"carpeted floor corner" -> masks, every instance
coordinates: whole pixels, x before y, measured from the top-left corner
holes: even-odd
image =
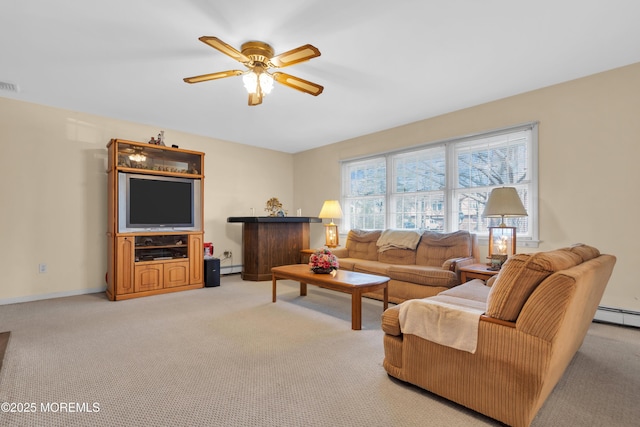
[[[0,335],[0,369],[2,368],[2,364],[7,346],[9,341],[10,333],[9,331],[5,332],[1,332]]]

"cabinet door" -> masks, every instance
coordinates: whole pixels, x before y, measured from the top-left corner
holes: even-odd
[[[162,289],[163,285],[163,264],[153,264],[149,265],[135,265],[135,279],[134,286],[135,292],[151,291],[152,290]]]
[[[180,262],[172,262],[164,264],[164,286],[165,288],[181,286],[187,285],[189,282],[189,261],[182,261]]]
[[[133,237],[118,237],[116,245],[115,286],[116,295],[126,294],[134,292],[134,284],[133,280],[134,274],[134,257],[135,249]]]
[[[190,275],[189,283],[192,285],[197,284],[202,284],[203,282],[204,269],[203,256],[203,238],[201,234],[189,235],[189,253]]]

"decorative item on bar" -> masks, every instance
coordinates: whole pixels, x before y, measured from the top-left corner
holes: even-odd
[[[284,217],[287,215],[287,211],[283,209],[283,206],[277,198],[273,197],[274,198],[269,199],[266,203],[265,211],[269,214],[270,217]]]
[[[325,224],[325,228],[326,246],[333,249],[339,245],[339,239],[338,226],[333,221],[334,218],[342,218],[343,213],[338,200],[326,200],[324,203],[320,213],[318,217],[323,219],[328,218],[332,221],[328,224]]]
[[[507,227],[504,221],[505,217],[512,218],[526,216],[528,215],[520,198],[514,187],[502,187],[493,189],[486,204],[482,216],[488,218],[501,218],[501,224],[497,227],[489,227],[488,257],[491,261],[491,269],[496,270],[500,269],[502,265],[508,258],[516,253],[516,227]]]
[[[339,263],[337,257],[331,253],[330,249],[323,249],[325,248],[316,250],[310,257],[309,260],[309,265],[312,271],[317,274],[336,274],[333,272],[339,268]]]

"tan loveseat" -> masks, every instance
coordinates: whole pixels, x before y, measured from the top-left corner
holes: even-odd
[[[389,302],[399,303],[409,299],[429,297],[460,284],[460,267],[478,262],[477,236],[466,231],[444,233],[426,231],[422,233],[410,231],[384,230],[351,230],[348,234],[345,247],[331,251],[339,258],[340,269],[348,270],[391,277],[388,286]],[[415,249],[405,248],[392,248],[382,251],[378,243],[383,235],[387,236],[392,233],[416,233],[418,237]],[[381,299],[382,291],[365,295]]]
[[[583,342],[616,261],[614,256],[600,254],[597,249],[583,244],[553,251],[515,255],[506,262],[499,274],[488,281],[489,287],[477,279],[442,293],[432,299],[410,301],[386,310],[382,317],[385,358],[383,364],[389,375],[420,387],[512,426],[529,426]],[[438,316],[444,311],[455,310],[457,306],[461,314],[467,306],[486,311],[476,319],[477,332],[471,338],[477,338],[474,349],[460,349],[446,342],[440,344],[415,334],[404,333],[415,320],[411,314],[430,313],[424,317]],[[434,333],[440,329],[431,321],[423,325],[426,333]],[[458,332],[469,333],[460,321]],[[423,312],[413,310],[418,307],[430,310]]]

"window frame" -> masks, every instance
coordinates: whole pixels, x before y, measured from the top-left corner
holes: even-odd
[[[458,163],[456,155],[456,147],[474,141],[479,141],[524,131],[530,131],[530,140],[527,154],[528,158],[527,171],[529,179],[524,184],[512,185],[518,187],[525,187],[529,197],[527,209],[530,232],[526,236],[518,235],[518,246],[537,248],[539,243],[538,192],[538,132],[539,122],[535,121],[477,133],[466,135],[381,153],[355,158],[346,159],[341,161],[341,201],[343,208],[344,216],[339,229],[343,235],[349,231],[351,202],[367,196],[351,195],[348,190],[351,180],[348,173],[349,166],[361,162],[372,162],[384,160],[386,167],[386,194],[380,196],[384,197],[384,228],[389,228],[388,224],[396,224],[391,216],[399,214],[392,209],[393,204],[404,193],[395,191],[394,187],[395,183],[393,179],[397,172],[394,168],[395,163],[400,158],[414,152],[443,147],[445,154],[445,171],[444,186],[440,191],[444,192],[444,215],[442,229],[437,231],[450,232],[458,229],[458,222],[453,217],[457,212],[457,208],[453,209],[456,202],[456,195],[465,188],[457,187],[458,173]],[[486,245],[488,240],[488,232],[476,232],[480,244]],[[424,197],[429,191],[422,192],[407,192],[408,196]],[[499,185],[490,185],[483,187],[489,189],[499,187]],[[405,223],[403,218],[400,223]]]

